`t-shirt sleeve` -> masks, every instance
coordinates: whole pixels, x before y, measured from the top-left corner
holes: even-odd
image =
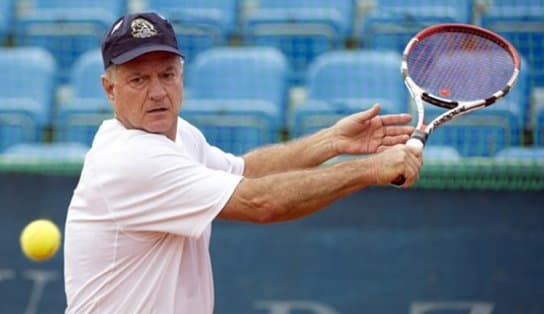
[[[145,150],[134,149],[129,146],[119,156],[126,156],[125,160],[107,162],[102,165],[101,173],[105,174],[101,180],[100,184],[111,218],[124,230],[135,231],[166,232],[191,237],[199,237],[205,229],[219,213],[231,197],[242,176],[219,170],[211,169],[194,161],[173,145],[168,144],[166,139],[161,143],[156,143],[157,137],[151,135],[149,143],[144,143]]]
[[[224,169],[228,172],[233,174],[242,175],[244,170],[244,162],[243,158],[224,152],[217,147],[207,144],[203,147],[205,147],[205,165],[211,169]]]
[[[179,131],[187,133],[178,134],[179,137],[185,139],[192,138],[192,149],[198,152],[198,157],[207,168],[214,169],[219,169],[234,174],[242,175],[244,171],[244,160],[243,158],[224,151],[208,143],[201,131],[186,121],[180,118],[179,125],[185,127],[180,127]]]

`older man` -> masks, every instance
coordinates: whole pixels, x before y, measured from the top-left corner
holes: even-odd
[[[213,282],[209,249],[211,222],[216,218],[263,223],[286,221],[309,215],[338,199],[368,186],[387,184],[402,174],[406,179],[405,188],[414,183],[422,163],[421,151],[403,145],[413,130],[408,124],[410,116],[406,114],[379,116],[379,106],[346,117],[330,127],[307,137],[258,149],[240,157],[232,155],[208,144],[200,131],[179,116],[183,93],[183,60],[172,26],[166,19],[155,13],[129,14],[117,20],[105,35],[102,46],[105,73],[102,77],[102,85],[114,109],[115,118],[103,122],[86,157],[81,176],[68,210],[65,232],[65,282],[67,301],[66,313],[212,313],[214,303]],[[363,158],[355,159],[329,166],[316,167],[338,154],[368,154]]]

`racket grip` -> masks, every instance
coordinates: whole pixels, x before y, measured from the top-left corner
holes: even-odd
[[[423,149],[424,146],[428,136],[428,134],[424,132],[419,130],[415,130],[411,137],[406,143],[407,146]],[[391,182],[391,184],[396,186],[400,186],[405,183],[406,179],[403,175],[401,175]]]

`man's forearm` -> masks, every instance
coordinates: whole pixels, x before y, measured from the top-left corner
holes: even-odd
[[[290,220],[308,215],[326,206],[332,202],[355,191],[376,183],[376,169],[373,157],[357,160],[352,160],[331,166],[304,170],[298,170],[251,179],[247,178],[242,181],[221,214],[221,218],[266,223]]]
[[[328,128],[320,131],[309,136],[283,143],[263,147],[254,151],[248,153],[243,157],[245,161],[245,167],[244,176],[250,178],[291,170],[308,168],[316,166],[333,157],[336,155],[331,140],[331,136],[332,129]]]

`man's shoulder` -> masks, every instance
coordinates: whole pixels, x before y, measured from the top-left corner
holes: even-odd
[[[97,133],[89,154],[89,160],[103,165],[110,164],[130,164],[146,162],[157,156],[162,155],[176,153],[177,149],[176,145],[164,135],[150,133],[142,130],[124,128],[118,121],[108,120],[102,124]]]
[[[177,138],[183,143],[188,144],[188,142],[193,142],[194,145],[201,146],[207,144],[207,141],[201,130],[186,120],[180,117],[178,120],[177,134]]]
[[[186,120],[180,117],[178,119],[177,130],[178,136],[189,133],[193,135],[199,136],[203,136],[200,130],[195,126]]]

